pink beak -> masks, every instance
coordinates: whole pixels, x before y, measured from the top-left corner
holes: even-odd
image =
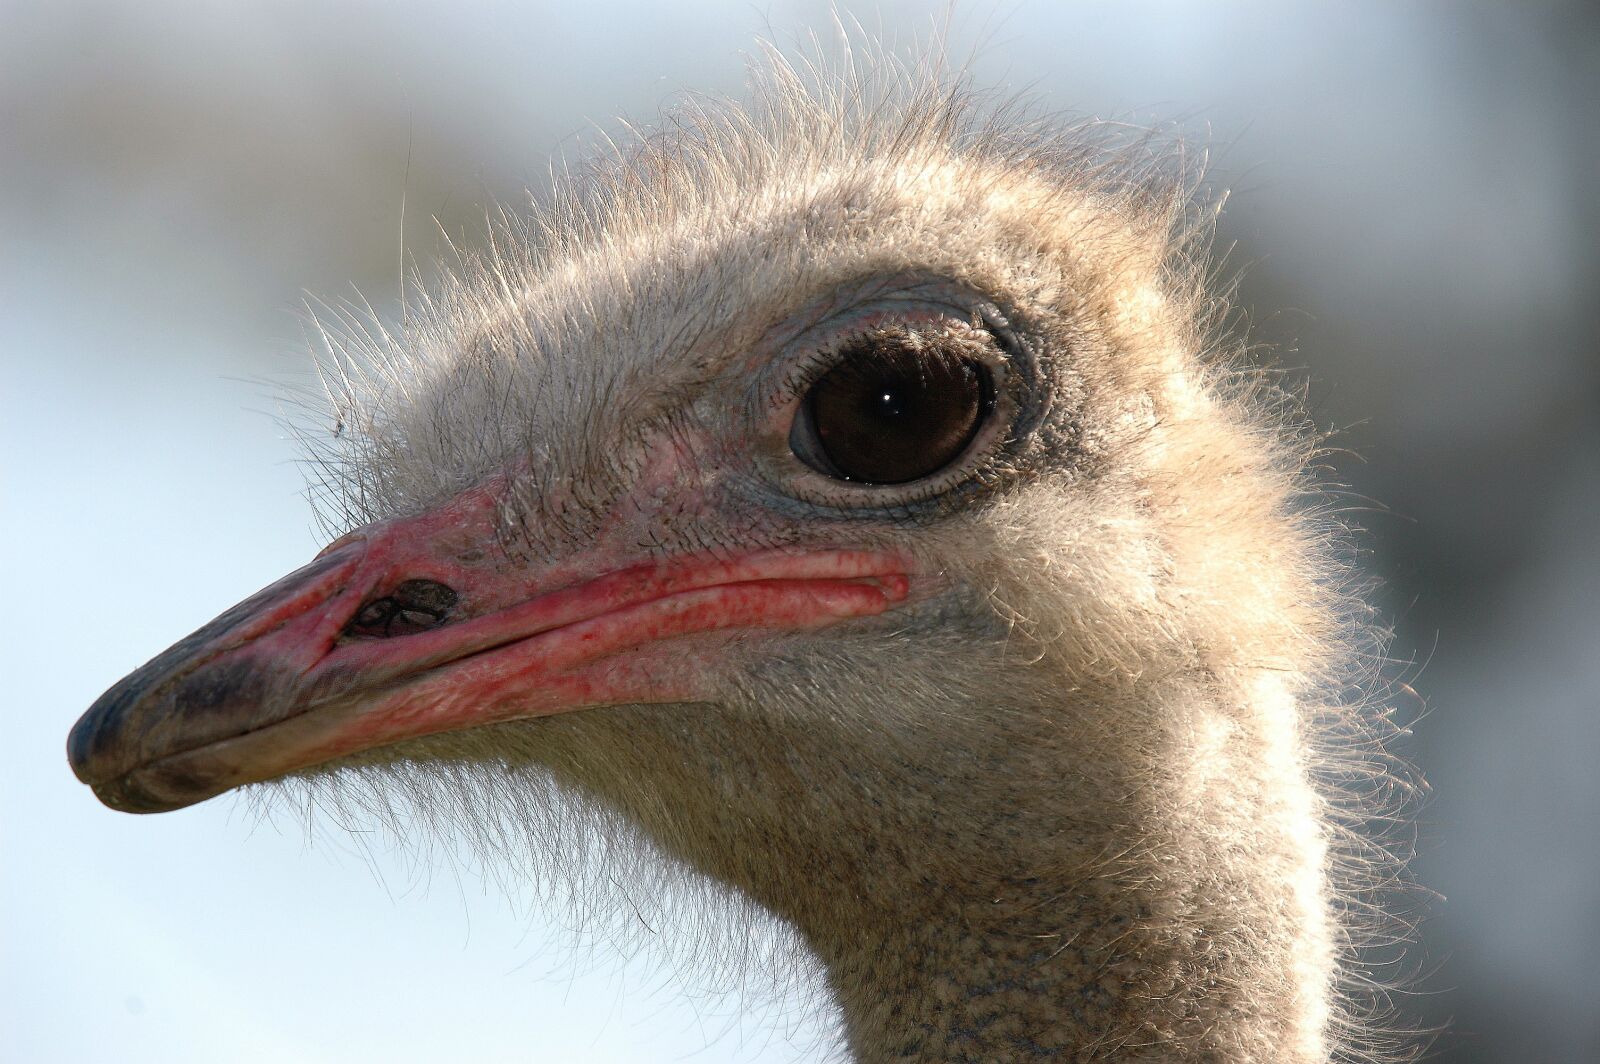
[[[598,548],[554,566],[529,569],[496,545],[494,503],[485,492],[474,492],[418,517],[372,525],[331,545],[315,560],[218,617],[109,689],[74,726],[67,745],[72,768],[106,805],[129,812],[167,812],[245,784],[265,780],[360,751],[430,734],[608,704],[705,700],[715,694],[702,659],[670,643],[684,636],[723,630],[803,630],[884,612],[908,596],[907,559],[881,552],[836,549],[766,550],[728,558],[695,555],[643,561]]]

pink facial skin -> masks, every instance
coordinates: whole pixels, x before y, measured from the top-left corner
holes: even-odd
[[[848,549],[768,549],[726,557],[695,554],[629,562],[604,545],[544,567],[521,565],[496,546],[496,498],[482,487],[416,517],[369,526],[332,544],[314,561],[187,638],[107,692],[75,726],[68,747],[74,770],[109,806],[148,813],[181,807],[237,787],[408,738],[609,704],[696,701],[714,695],[681,638],[702,633],[806,630],[885,612],[906,599],[912,586],[909,560],[886,552]],[[431,628],[386,636],[353,623],[363,610],[412,580],[444,585],[455,598]]]

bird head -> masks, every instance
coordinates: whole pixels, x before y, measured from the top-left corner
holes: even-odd
[[[1091,128],[1060,136],[980,114],[958,89],[818,90],[780,72],[753,108],[700,109],[569,183],[530,220],[500,226],[488,250],[439,282],[397,329],[346,336],[327,370],[344,432],[321,462],[343,533],[308,564],[206,625],[110,689],[72,729],[70,762],[105,804],[134,813],[173,810],[247,784],[371,763],[537,764],[630,817],[667,850],[787,911],[802,905],[797,864],[860,890],[876,875],[953,884],[982,873],[1024,883],[1071,838],[1086,868],[1134,846],[1155,805],[1176,810],[1236,721],[1198,727],[1189,706],[1237,704],[1226,693],[1302,669],[1320,628],[1310,539],[1290,511],[1299,455],[1211,354],[1210,315],[1182,189]]]

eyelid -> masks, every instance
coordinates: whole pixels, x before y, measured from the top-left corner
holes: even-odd
[[[1002,387],[1009,356],[1001,339],[974,310],[962,315],[960,308],[921,305],[914,308],[881,308],[881,313],[858,317],[824,330],[819,337],[817,328],[791,342],[788,351],[799,351],[784,371],[768,402],[769,410],[781,409],[799,400],[820,378],[840,364],[842,353],[859,340],[881,327],[924,324],[931,327],[947,328],[954,325],[982,335],[987,341],[976,351],[991,370],[997,391]]]

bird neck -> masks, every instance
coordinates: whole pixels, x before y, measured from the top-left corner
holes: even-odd
[[[891,1061],[1030,1061],[1058,1056],[1071,1057],[1115,1029],[1116,995],[1100,986],[1123,978],[1108,939],[1117,922],[1107,922],[1098,934],[1072,933],[1042,915],[1046,905],[1060,905],[1041,884],[1018,884],[1008,897],[960,902],[944,898],[913,910],[869,918],[858,925],[878,930],[874,936],[841,934],[814,938],[845,1020],[847,1039],[857,1061],[868,1064]]]
[[[861,1062],[1077,1059],[1090,1049],[1120,1060],[1194,1060],[1299,1064],[1326,1061],[1333,957],[1323,827],[1285,706],[1264,702],[1230,706],[1198,698],[1179,710],[1185,727],[1170,731],[1150,720],[1162,776],[1092,768],[1063,775],[1072,752],[1053,748],[1064,728],[1013,738],[1007,771],[952,779],[942,791],[912,802],[903,791],[873,807],[886,821],[842,831],[827,874],[814,863],[807,904],[789,912],[827,968],[855,1058]],[[1016,791],[980,793],[1000,780]],[[1215,728],[1217,741],[1195,741]]]
[[[1006,1062],[1082,1059],[1086,1051],[1131,1061],[1204,1060],[1224,1064],[1325,1062],[1323,995],[1331,963],[1322,951],[1321,928],[1272,886],[1251,881],[1175,882],[1151,862],[1115,855],[1091,867],[1062,865],[1054,874],[1011,878],[976,876],[900,883],[896,894],[874,883],[805,929],[843,1014],[848,1045],[858,1063],[963,1061]]]

